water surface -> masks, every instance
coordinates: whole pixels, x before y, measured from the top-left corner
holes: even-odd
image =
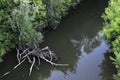
[[[69,64],[69,66],[63,67],[57,66],[59,67],[52,66],[49,64],[43,61],[41,63],[40,70],[38,71],[35,69],[34,68],[31,77],[28,77],[29,70],[30,64],[26,62],[24,63],[18,68],[13,71],[8,75],[4,77],[1,79],[0,80],[48,80],[113,80],[112,77],[114,70],[111,69],[115,67],[113,67],[110,60],[108,60],[105,56],[106,51],[110,48],[106,45],[104,40],[100,40],[96,37],[95,37],[102,28],[103,24],[103,20],[102,20],[101,16],[104,11],[104,10],[107,5],[108,0],[84,0],[79,4],[77,5],[75,9],[69,12],[69,13],[70,14],[63,18],[57,29],[49,32],[46,34],[45,35],[44,42],[42,45],[42,47],[47,46],[49,46],[51,50],[55,51],[56,55],[58,56],[58,60],[57,63],[65,63]],[[13,68],[17,63],[17,61],[15,57],[15,53],[13,52],[9,52],[12,54],[7,54],[4,59],[4,63],[0,63],[0,74],[2,74]]]

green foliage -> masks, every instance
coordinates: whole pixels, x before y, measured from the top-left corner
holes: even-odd
[[[103,30],[103,32],[108,40],[111,41],[111,40],[115,40],[118,35],[120,35],[120,21],[119,23],[120,19],[120,10],[119,5],[120,7],[120,1],[118,0],[110,0],[108,8],[106,8],[105,13],[103,16],[103,17],[105,21],[105,26]]]
[[[37,13],[39,14],[38,7],[33,4],[30,4],[30,0],[2,0],[0,4],[0,29],[1,27],[0,32],[0,57],[2,57],[6,52],[7,51],[11,48],[15,48],[17,46],[26,46],[26,45],[30,47],[34,44],[39,45],[40,42],[41,44],[42,39],[42,35],[39,31],[38,33],[35,29],[35,23],[34,25],[33,22],[38,22],[34,20],[36,19],[35,18]],[[40,26],[38,25],[36,25],[36,26]]]
[[[1,0],[0,3],[0,57],[4,55],[6,52],[7,51],[11,48],[15,47],[14,41],[13,38],[17,35],[15,34],[13,33],[15,32],[12,32],[8,19],[8,16],[10,12],[11,12],[13,8],[11,8],[15,6],[16,5],[12,3],[14,3],[13,0]]]
[[[12,48],[19,47],[27,47],[32,48],[33,45],[39,46],[39,45],[42,41],[43,37],[41,33],[37,31],[47,26],[51,26],[54,29],[60,21],[62,17],[63,16],[67,14],[68,9],[72,6],[73,6],[79,2],[81,0],[0,0],[0,62],[2,61],[1,57],[9,50]]]
[[[5,52],[9,50],[9,48],[12,48],[16,45],[13,43],[14,39],[13,41],[14,33],[13,36],[10,32],[6,31],[2,30],[4,29],[0,29],[0,56],[4,55]]]
[[[104,13],[103,17],[105,21],[104,28],[103,27],[103,32],[105,36],[108,41],[109,45],[110,43],[112,47],[112,51],[114,52],[115,56],[116,57],[111,59],[114,60],[114,65],[115,63],[118,72],[117,75],[114,76],[115,80],[120,80],[120,7],[119,9],[120,5],[120,0],[110,0],[109,3],[109,5],[107,9],[106,7],[105,14]]]
[[[56,28],[58,23],[60,23],[61,18],[66,15],[68,10],[71,6],[75,5],[75,3],[75,0],[47,0],[49,1],[44,1],[44,2],[46,5],[47,13],[47,17],[48,25],[52,27],[54,30]],[[76,2],[77,4],[79,1],[81,0],[77,0],[78,2]]]
[[[34,28],[32,21],[34,21],[36,16],[36,13],[40,13],[38,11],[38,7],[33,4],[30,4],[30,0],[25,0],[27,1],[22,0],[24,1],[20,1],[20,3],[19,7],[15,8],[12,12],[9,19],[9,23],[12,25],[10,25],[12,29],[18,36],[17,35],[18,39],[16,40],[18,40],[17,44],[20,46],[24,46],[26,45],[30,47],[35,44],[36,45],[40,43],[41,43],[42,38],[42,34],[41,33],[36,31]],[[37,24],[36,26],[38,26]]]
[[[47,15],[46,6],[43,2],[42,0],[32,0],[35,5],[38,6],[38,12],[40,13],[36,13],[36,15],[35,20],[33,24],[35,28],[42,28],[47,26],[47,22],[46,18],[47,20]],[[37,25],[37,26],[36,27],[36,25]]]
[[[115,80],[120,80],[120,35],[116,40],[112,42],[113,50],[114,53],[116,57],[114,57],[116,58],[112,60],[114,60],[114,64],[115,64],[118,72],[117,75],[114,76]]]

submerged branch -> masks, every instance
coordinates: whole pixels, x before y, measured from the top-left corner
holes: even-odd
[[[13,69],[7,72],[0,76],[0,78],[1,78],[7,75],[18,67],[27,59],[24,59],[16,65]]]
[[[31,75],[33,67],[35,67],[38,71],[39,69],[39,68],[37,65],[36,67],[36,63],[35,65],[36,61],[38,61],[38,64],[40,66],[40,62],[41,64],[40,60],[42,59],[51,64],[51,65],[58,66],[68,66],[68,64],[58,64],[53,62],[57,60],[57,58],[54,53],[54,51],[51,51],[48,46],[44,48],[40,49],[39,47],[38,49],[36,45],[35,48],[31,49],[32,48],[28,48],[22,49],[24,48],[19,48],[17,49],[17,53],[16,58],[17,56],[18,63],[13,69],[7,72],[1,76],[0,77],[0,78],[5,76],[15,69],[19,66],[26,60],[28,60],[28,61],[31,65],[29,73],[29,77]],[[37,58],[38,60],[36,60]]]
[[[32,70],[35,63],[35,59],[36,60],[34,56],[33,59],[30,69],[29,76],[31,75]]]

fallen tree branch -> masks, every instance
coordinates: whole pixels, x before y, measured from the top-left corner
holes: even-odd
[[[29,76],[31,75],[32,70],[35,63],[35,59],[36,60],[34,56],[33,59],[30,69]]]
[[[16,58],[17,56],[18,63],[13,69],[7,72],[1,76],[0,77],[0,78],[5,76],[15,69],[19,66],[26,60],[28,60],[28,61],[31,65],[29,73],[29,77],[31,75],[33,67],[35,67],[38,71],[39,69],[39,67],[35,65],[35,64],[37,60],[35,59],[38,59],[38,63],[40,67],[40,62],[41,64],[40,59],[42,59],[54,66],[68,66],[68,64],[58,64],[53,62],[57,60],[57,58],[54,53],[54,51],[51,51],[48,46],[44,48],[40,49],[39,47],[38,49],[36,45],[35,48],[31,49],[32,48],[24,48],[26,49],[21,48],[17,48],[17,53]]]
[[[5,73],[1,76],[0,77],[1,78],[7,75],[18,67],[27,59],[25,59],[23,60],[16,65],[13,69]]]

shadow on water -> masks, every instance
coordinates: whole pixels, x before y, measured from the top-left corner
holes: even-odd
[[[108,58],[104,57],[104,53],[110,48],[106,45],[104,40],[99,40],[96,38],[95,37],[102,28],[103,21],[101,18],[102,13],[103,13],[105,8],[107,5],[108,0],[84,0],[79,4],[77,5],[75,10],[69,12],[70,14],[63,18],[57,29],[45,34],[44,42],[42,45],[42,47],[46,46],[46,45],[50,47],[51,50],[55,51],[58,57],[58,59],[57,63],[65,63],[69,64],[69,66],[63,67],[58,66],[58,67],[51,66],[51,65],[43,61],[41,63],[40,70],[38,71],[35,69],[34,68],[30,78],[28,78],[29,68],[30,66],[31,65],[26,62],[22,64],[19,68],[15,69],[12,73],[6,76],[1,79],[0,80],[112,80],[112,75],[111,68],[109,64],[111,61],[109,62]],[[15,52],[11,52],[5,56],[4,61],[3,63],[0,63],[0,75],[6,72],[14,67],[17,63],[17,61],[15,57]]]
[[[102,62],[102,64],[100,64],[101,72],[100,76],[102,76],[102,80],[113,80],[113,74],[116,74],[117,72],[115,66],[115,64],[114,66],[112,62],[114,61],[110,60],[111,53],[105,53],[104,55],[105,57]],[[112,54],[113,54],[113,53],[112,52]],[[107,77],[106,78],[106,76],[107,76]]]

